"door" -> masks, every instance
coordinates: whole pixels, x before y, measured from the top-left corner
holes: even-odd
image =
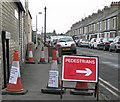
[[[2,43],[3,57],[3,74],[4,80],[3,78],[4,83],[3,88],[6,88],[7,84],[9,80],[9,72],[10,74],[9,67],[9,39],[7,37],[8,32],[4,31],[2,31]]]

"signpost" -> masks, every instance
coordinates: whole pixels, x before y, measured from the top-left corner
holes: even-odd
[[[99,66],[98,61],[99,63],[98,58],[99,57],[89,56],[84,56],[80,55],[82,56],[78,55],[80,56],[75,55],[77,56],[68,55],[64,55],[62,61],[63,62],[62,69],[62,76],[61,89],[62,91],[62,88],[66,88],[64,87],[63,86],[63,81],[69,81],[84,82],[89,82],[96,83],[95,90],[95,93],[97,94],[96,92],[98,92],[97,88],[98,84],[98,66],[99,68],[98,64]],[[62,99],[62,95],[61,93],[61,97]]]

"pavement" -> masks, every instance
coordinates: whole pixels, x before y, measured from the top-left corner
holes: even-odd
[[[48,73],[51,68],[51,63],[43,64],[38,64],[38,63],[40,59],[41,54],[41,50],[43,45],[41,45],[43,44],[39,45],[37,49],[35,49],[34,57],[36,64],[24,64],[21,68],[21,79],[23,87],[24,90],[28,90],[28,92],[24,95],[2,95],[2,100],[15,100],[13,101],[18,100],[16,101],[21,100],[84,100],[82,101],[87,100],[95,100],[97,99],[93,96],[78,95],[74,95],[70,94],[70,89],[66,89],[65,94],[64,92],[63,97],[64,98],[60,99],[60,95],[52,94],[45,94],[41,92],[41,89],[46,87],[48,82],[49,76],[49,74]],[[48,49],[49,48],[45,47],[45,61],[48,62]],[[99,93],[99,100],[106,101],[105,98],[102,94],[103,93]],[[68,83],[70,82],[64,84],[66,84],[74,87],[75,83],[76,84],[75,82],[71,83],[73,82]],[[61,64],[58,65],[60,75],[61,77]],[[92,86],[93,88],[93,85],[89,85]]]

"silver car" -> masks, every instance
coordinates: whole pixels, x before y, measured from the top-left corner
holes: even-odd
[[[88,45],[89,48],[94,48],[94,43],[95,43],[97,38],[92,38],[89,43],[89,47]]]
[[[116,36],[113,41],[110,45],[109,50],[110,52],[114,50],[116,52],[118,52],[120,49],[120,36]]]
[[[83,47],[88,47],[89,43],[89,40],[87,39],[81,39],[80,41],[79,39],[78,46]]]

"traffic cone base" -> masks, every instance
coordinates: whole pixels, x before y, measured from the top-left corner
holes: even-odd
[[[70,93],[74,95],[81,95],[92,96],[94,92],[95,91],[81,89],[73,89],[69,91],[71,92]]]
[[[7,86],[7,90],[13,92],[19,92],[23,90],[22,87],[21,81],[19,77],[18,76],[17,83],[15,84],[8,83]]]
[[[61,92],[61,89],[59,88],[50,88],[49,87],[41,89],[42,94],[43,93],[52,94],[59,94],[60,96]],[[62,90],[62,94],[65,93],[65,90]]]
[[[75,88],[75,89],[70,90],[70,93],[74,95],[86,95],[90,96],[93,95],[94,92],[90,90],[88,90],[88,86],[87,82],[77,82]]]
[[[38,64],[46,64],[45,59],[46,58],[40,58],[40,62],[39,60]]]
[[[35,61],[31,62],[27,61],[24,63],[29,64],[35,64]]]
[[[2,90],[2,95],[23,95],[27,93],[29,91],[27,90],[23,90],[16,92],[12,91],[14,92],[11,91],[8,91],[6,87],[5,89]]]

